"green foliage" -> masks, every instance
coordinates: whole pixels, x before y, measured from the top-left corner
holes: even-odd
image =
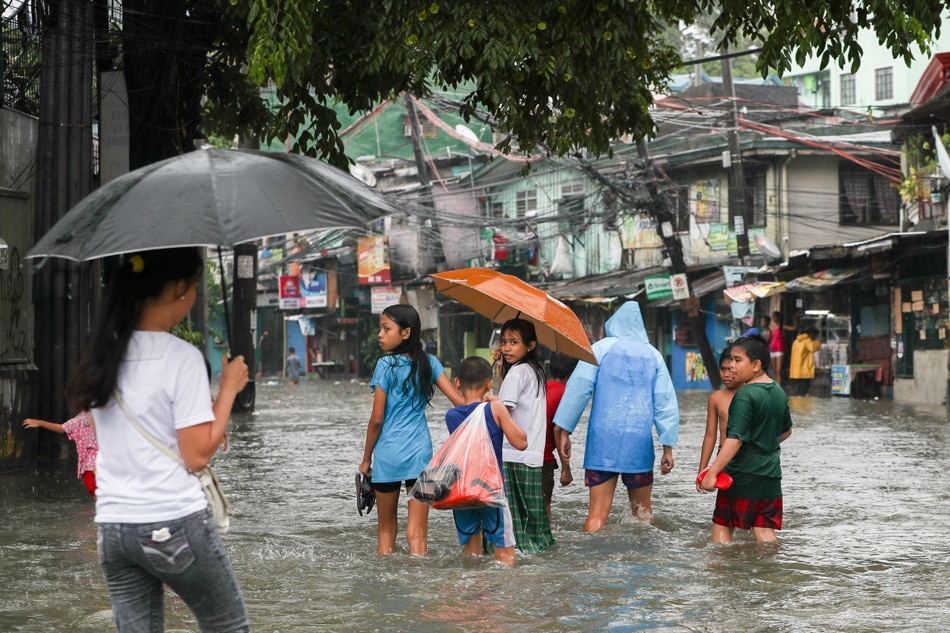
[[[918,45],[926,50],[932,33],[939,32],[942,3],[938,0],[713,0],[541,0],[513,2],[406,0],[224,0],[219,43],[210,59],[212,84],[208,101],[215,132],[228,135],[249,127],[269,140],[296,138],[295,150],[342,165],[347,162],[338,133],[341,126],[331,106],[343,102],[352,113],[368,111],[380,101],[406,91],[425,97],[434,87],[455,88],[470,84],[459,111],[465,121],[488,114],[495,131],[501,133],[500,150],[527,153],[540,149],[559,155],[584,149],[597,154],[610,153],[610,141],[624,134],[640,136],[652,133],[652,91],[662,91],[669,74],[681,64],[678,43],[670,39],[664,25],[691,24],[704,15],[715,15],[710,28],[715,45],[726,44],[732,50],[761,45],[754,70],[764,76],[771,70],[781,73],[815,53],[825,65],[835,62],[857,66],[862,51],[856,40],[860,27],[871,27],[896,57],[908,59]],[[261,86],[273,81],[279,106],[268,111],[260,97],[245,89],[248,81]],[[746,76],[749,71],[736,61],[735,75]]]
[[[203,349],[204,339],[204,335],[199,331],[193,329],[193,324],[190,317],[173,327],[171,333],[180,338],[190,343],[199,349]]]
[[[378,339],[379,321],[378,316],[373,314],[361,314],[358,323],[359,336],[360,372],[361,376],[368,377],[374,372],[377,361],[385,354],[380,348]]]
[[[930,200],[931,192],[928,182],[935,176],[939,174],[939,168],[931,134],[917,134],[906,139],[903,146],[903,151],[906,157],[908,172],[898,186],[902,200],[906,203],[911,204],[921,199]],[[945,147],[950,145],[950,133],[940,136]]]

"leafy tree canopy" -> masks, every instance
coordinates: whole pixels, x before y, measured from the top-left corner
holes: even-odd
[[[459,108],[466,120],[487,112],[495,129],[503,134],[501,150],[529,153],[539,147],[558,155],[584,148],[597,154],[609,154],[611,141],[624,134],[649,135],[654,128],[649,112],[652,91],[663,91],[667,77],[682,61],[675,42],[665,35],[667,25],[690,24],[707,13],[718,16],[711,25],[715,44],[762,46],[757,62],[758,73],[782,72],[816,54],[825,66],[832,62],[857,66],[862,52],[856,38],[861,28],[871,28],[896,57],[909,61],[916,45],[928,52],[931,35],[939,35],[943,3],[939,0],[538,0],[523,2],[477,0],[230,0],[225,43],[213,58],[212,76],[221,82],[208,90],[211,113],[229,110],[233,114],[217,120],[234,124],[234,109],[246,113],[239,126],[254,127],[259,120],[258,105],[232,73],[243,62],[249,79],[258,85],[274,82],[281,105],[266,130],[269,138],[297,138],[297,150],[341,164],[346,162],[332,105],[343,103],[353,112],[366,111],[381,100],[407,90],[424,97],[433,89],[472,85]]]

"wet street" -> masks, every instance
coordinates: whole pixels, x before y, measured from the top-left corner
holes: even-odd
[[[625,499],[618,495],[607,529],[593,537],[582,533],[587,501],[582,469],[584,422],[575,434],[574,485],[554,491],[554,549],[519,559],[512,571],[487,560],[462,559],[450,512],[430,512],[428,558],[410,558],[405,552],[403,507],[400,539],[403,553],[383,558],[376,556],[375,512],[360,518],[355,507],[354,475],[360,459],[372,397],[367,386],[318,379],[295,387],[258,382],[257,413],[232,419],[230,451],[213,462],[236,510],[226,544],[249,606],[253,630],[261,632],[374,631],[472,632],[635,631],[943,632],[949,620],[950,502],[947,410],[851,399],[792,399],[794,433],[783,448],[785,527],[776,546],[757,546],[743,533],[731,547],[709,544],[713,495],[698,495],[693,485],[705,421],[706,392],[680,393],[682,420],[673,473],[655,479],[653,528],[633,521]],[[93,503],[70,467],[53,472],[21,473],[0,478],[0,632],[102,632],[112,630],[108,594],[96,563]],[[185,606],[167,593],[167,631],[197,631]],[[447,436],[441,417],[448,402],[439,395],[428,415],[436,446]]]

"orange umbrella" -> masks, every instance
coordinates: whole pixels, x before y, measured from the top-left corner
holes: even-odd
[[[552,350],[593,364],[597,363],[584,329],[574,312],[564,304],[541,290],[513,276],[482,268],[467,268],[431,274],[438,291],[497,323],[501,323],[514,318],[521,318],[534,323],[540,344]]]

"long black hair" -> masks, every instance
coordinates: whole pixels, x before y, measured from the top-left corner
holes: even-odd
[[[535,343],[534,347],[528,351],[524,357],[513,365],[502,358],[501,378],[505,377],[513,366],[520,364],[529,364],[534,371],[538,384],[538,396],[543,395],[546,391],[546,379],[540,356],[539,345],[535,325],[524,319],[517,318],[506,321],[502,326],[501,331],[502,336],[507,331],[517,332],[526,346]]]
[[[198,249],[193,247],[144,251],[126,257],[114,274],[107,287],[100,317],[88,346],[73,373],[66,391],[67,399],[74,410],[80,411],[102,406],[108,402],[117,384],[120,365],[125,355],[130,339],[137,324],[145,301],[159,297],[169,284],[184,281],[191,284],[201,275],[203,262]]]
[[[393,356],[406,355],[410,361],[410,370],[402,386],[403,393],[412,398],[413,408],[416,408],[417,401],[413,394],[419,396],[424,403],[423,408],[427,407],[434,393],[434,388],[432,378],[432,368],[421,338],[421,322],[418,312],[409,304],[394,304],[385,308],[382,314],[386,316],[396,324],[400,330],[408,328],[410,332],[408,338],[404,339],[400,345],[391,352]]]

